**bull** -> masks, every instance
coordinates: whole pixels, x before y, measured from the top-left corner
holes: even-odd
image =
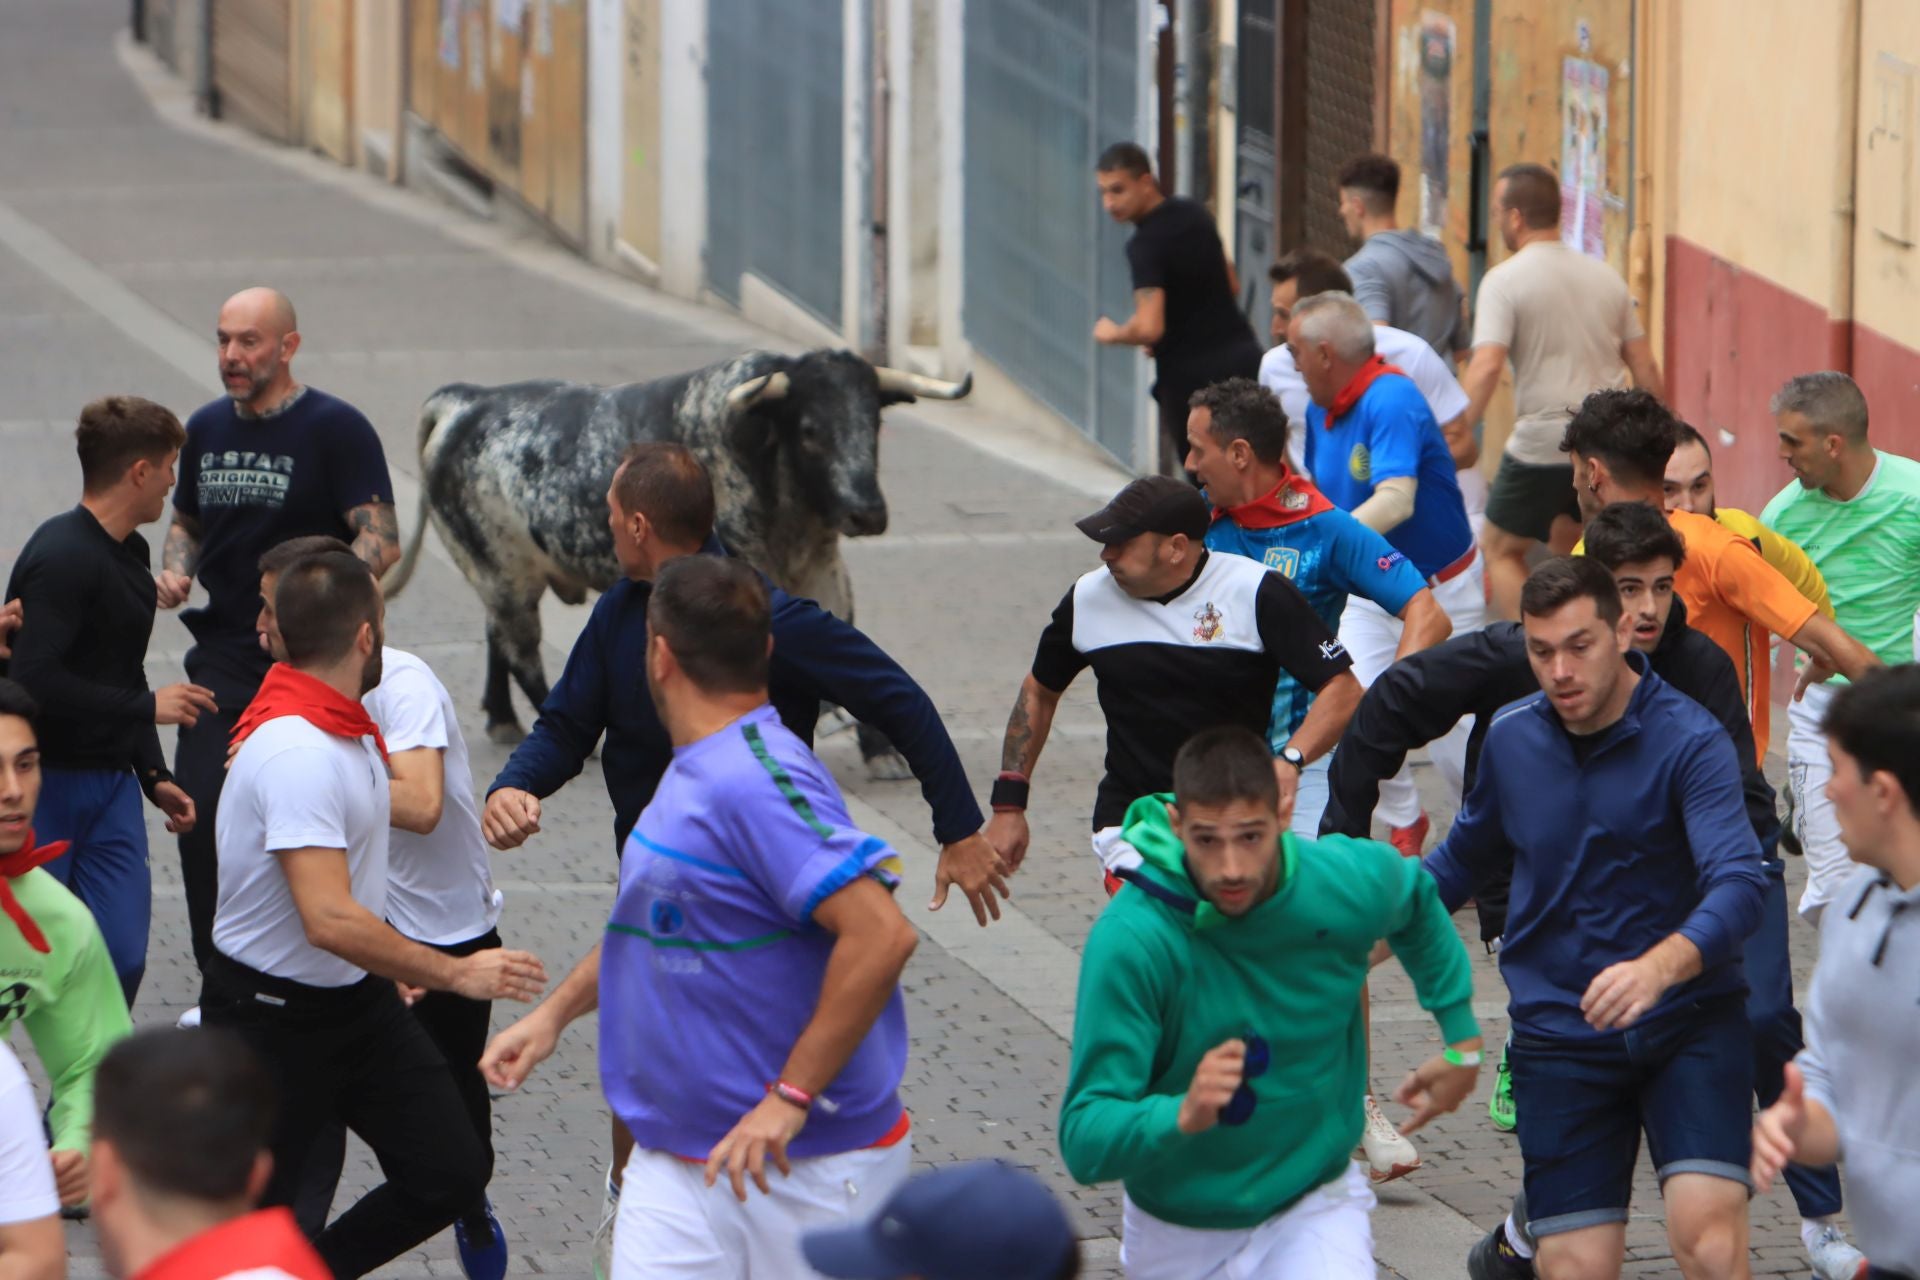
[[[717,532],[724,543],[785,589],[851,621],[854,598],[838,539],[884,533],[889,513],[878,483],[878,434],[882,407],[926,398],[957,399],[971,391],[971,376],[957,384],[872,364],[848,351],[817,350],[795,358],[758,350],[688,373],[612,388],[544,379],[488,388],[459,382],[438,388],[424,403],[418,428],[423,501],[403,557],[386,577],[386,594],[396,597],[415,570],[429,517],[451,556],[479,596],[486,614],[487,670],[483,702],[490,741],[510,745],[524,736],[510,694],[515,683],[537,710],[547,697],[538,606],[547,589],[570,605],[610,586],[618,575],[603,495],[622,455],[634,442],[669,441],[686,445],[708,469],[715,486]],[[907,776],[880,735],[861,726],[861,751],[878,774]]]

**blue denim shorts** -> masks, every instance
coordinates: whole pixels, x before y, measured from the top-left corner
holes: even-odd
[[[1516,1106],[1530,1229],[1536,1237],[1626,1221],[1642,1130],[1660,1182],[1677,1173],[1704,1173],[1750,1186],[1753,1046],[1742,995],[1736,993],[1663,1010],[1655,1022],[1588,1039],[1544,1039],[1514,1033],[1508,1057]]]

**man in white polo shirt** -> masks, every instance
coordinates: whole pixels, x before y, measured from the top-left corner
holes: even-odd
[[[386,918],[402,935],[457,958],[503,945],[496,927],[502,898],[492,885],[490,858],[475,803],[467,749],[449,693],[422,658],[383,645],[381,682],[361,700],[386,742],[391,783],[390,848]],[[491,1153],[491,1096],[477,1065],[490,1031],[491,1002],[448,992],[424,992],[411,1000],[413,1012],[445,1058],[484,1147]],[[352,550],[345,542],[322,534],[291,539],[268,550],[258,561],[262,607],[255,626],[263,646],[277,661],[287,659],[273,604],[280,573],[306,556]],[[503,1233],[489,1201],[484,1196],[453,1222],[458,1254],[467,1280],[500,1280],[509,1259]],[[337,1181],[338,1167],[317,1175],[327,1187]]]
[[[4,1039],[0,1039],[0,1273],[12,1276],[62,1275],[65,1258],[65,1246],[60,1216],[60,1203],[32,1085]]]
[[[494,948],[457,959],[404,937],[386,922],[389,795],[385,743],[358,699],[380,682],[384,614],[377,585],[365,564],[350,554],[332,552],[301,559],[278,574],[273,607],[289,661],[276,663],[233,731],[236,744],[218,820],[219,893],[201,1005],[205,1024],[236,1030],[263,1058],[286,1100],[271,1142],[275,1165],[262,1202],[292,1204],[330,1270],[341,1280],[363,1275],[443,1229],[482,1197],[491,1165],[439,1050],[403,1005],[394,982],[485,1000],[505,996],[529,1001],[544,987],[545,973],[531,954]],[[327,1226],[331,1188],[313,1186],[307,1164],[342,1123],[370,1145],[388,1179]]]

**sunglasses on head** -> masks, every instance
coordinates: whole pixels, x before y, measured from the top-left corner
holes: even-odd
[[[1258,1104],[1258,1099],[1251,1086],[1251,1081],[1265,1074],[1270,1067],[1271,1053],[1269,1043],[1258,1034],[1249,1033],[1243,1037],[1245,1048],[1242,1082],[1219,1116],[1219,1124],[1233,1126],[1245,1124],[1252,1116]]]

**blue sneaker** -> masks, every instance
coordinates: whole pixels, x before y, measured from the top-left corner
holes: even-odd
[[[461,1269],[468,1280],[503,1280],[507,1270],[508,1252],[502,1229],[489,1199],[484,1201],[480,1213],[456,1220],[454,1230]]]

